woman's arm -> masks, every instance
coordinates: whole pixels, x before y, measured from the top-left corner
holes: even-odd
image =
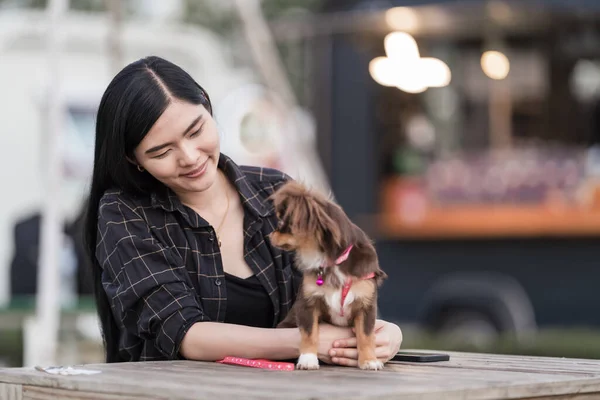
[[[198,322],[191,326],[181,342],[180,353],[185,359],[204,361],[215,361],[230,356],[247,358],[286,359],[292,359],[299,356],[300,335],[298,330],[293,328],[283,329],[274,329],[260,328],[231,324],[212,322]]]
[[[152,341],[153,349],[149,349],[149,357],[156,358],[162,356],[168,359],[175,359],[186,330],[195,323],[209,320],[200,303],[184,264],[177,254],[162,244],[153,236],[149,225],[135,207],[117,194],[111,194],[104,196],[100,203],[98,217],[98,242],[96,248],[96,257],[102,270],[100,278],[115,321],[125,328],[119,344],[138,358],[143,345],[142,341]]]
[[[260,328],[231,324],[211,322],[198,322],[191,326],[182,340],[179,353],[186,359],[204,361],[215,361],[230,356],[246,358],[260,358],[276,360],[297,358],[299,354],[300,334],[297,328],[276,329]],[[345,341],[355,336],[349,328],[343,328],[327,324],[320,324],[318,356],[323,362],[331,363],[329,352],[333,346],[334,341]]]

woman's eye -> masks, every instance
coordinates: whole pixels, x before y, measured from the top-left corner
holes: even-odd
[[[196,131],[191,134],[190,133],[190,138],[196,137],[200,135],[202,133],[203,129],[204,126],[201,127]]]
[[[166,156],[170,151],[170,149],[166,151],[165,152],[158,155],[152,158],[157,159],[161,159],[165,157],[166,157]]]

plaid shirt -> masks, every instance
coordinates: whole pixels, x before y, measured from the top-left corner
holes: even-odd
[[[113,314],[121,330],[120,349],[126,359],[132,361],[160,360],[180,358],[179,350],[182,339],[192,324],[201,321],[223,322],[227,311],[227,291],[220,251],[213,227],[193,210],[182,204],[173,192],[144,198],[130,196],[117,189],[106,191],[100,202],[96,256],[103,270],[102,281],[111,305]],[[267,236],[276,228],[277,220],[272,205],[267,199],[288,177],[280,171],[264,168],[239,166],[222,154],[218,165],[237,189],[241,197],[244,209],[244,258],[269,295],[274,306],[273,327],[283,319],[293,304],[300,280],[298,273],[293,270],[293,255],[272,246]]]

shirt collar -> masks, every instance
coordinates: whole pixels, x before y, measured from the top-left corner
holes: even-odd
[[[223,170],[228,179],[233,183],[242,199],[243,206],[248,209],[257,216],[266,217],[274,213],[273,207],[267,207],[267,198],[256,182],[249,180],[247,176],[244,172],[232,159],[222,153],[219,162],[219,168]]]

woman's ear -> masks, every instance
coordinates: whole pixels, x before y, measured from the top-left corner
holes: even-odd
[[[136,167],[139,172],[144,172],[145,170],[141,165],[134,160],[127,156],[126,157],[127,161],[129,162]]]

